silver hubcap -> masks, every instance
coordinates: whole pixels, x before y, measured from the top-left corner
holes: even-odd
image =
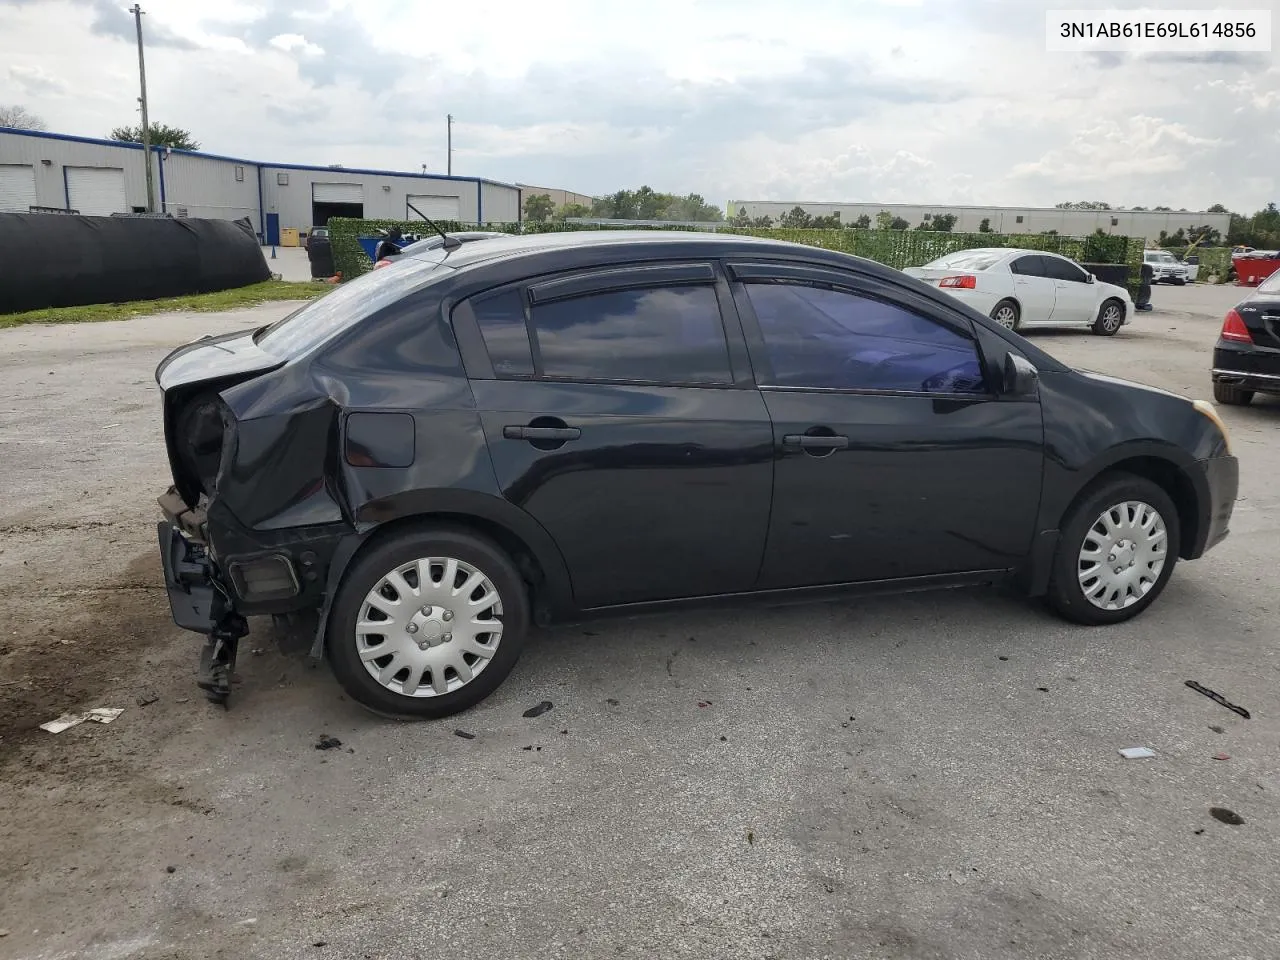
[[[1110,330],[1116,329],[1120,324],[1120,309],[1114,305],[1110,305],[1104,310],[1103,317],[1103,325],[1105,329]]]
[[[454,558],[422,558],[402,565],[385,575],[366,596],[361,608],[355,632],[356,649],[369,674],[385,688],[401,695],[416,697],[438,696],[461,689],[483,670],[496,654],[503,630],[501,597],[490,579],[475,566]]]
[[[1137,602],[1148,593],[1158,580],[1166,560],[1167,532],[1164,520],[1153,507],[1141,501],[1126,501],[1109,508],[1101,514],[1086,534],[1078,558],[1079,582],[1086,598],[1095,606],[1105,610],[1123,609]]]
[[[1005,327],[1011,329],[1015,326],[1016,318],[1016,312],[1011,306],[1001,306],[994,314],[993,319]]]

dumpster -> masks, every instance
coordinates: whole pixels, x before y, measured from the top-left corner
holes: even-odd
[[[1280,268],[1280,251],[1265,251],[1253,250],[1245,253],[1233,254],[1232,263],[1236,276],[1236,283],[1241,286],[1256,286]]]

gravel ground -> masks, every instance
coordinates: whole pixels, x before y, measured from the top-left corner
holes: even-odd
[[[1265,586],[1280,557],[1275,400],[1225,411],[1243,468],[1232,536],[1204,560],[1180,566],[1162,600],[1138,621],[1107,631],[1070,627],[1022,600],[993,591],[964,591],[767,610],[716,610],[554,629],[537,635],[508,682],[477,710],[441,723],[402,724],[375,719],[346,701],[328,671],[277,651],[260,627],[245,642],[231,710],[209,706],[191,683],[199,639],[170,625],[154,548],[155,496],[168,484],[153,367],[170,347],[203,334],[256,325],[290,310],[278,303],[249,311],[0,332],[0,885],[0,958],[512,958],[592,957],[805,958],[1224,958],[1272,956],[1280,935],[1279,820],[1277,601]],[[1071,363],[1207,397],[1209,350],[1236,289],[1156,288],[1156,307],[1113,338],[1039,332],[1035,341]],[[32,728],[70,708],[124,706],[113,725],[84,724],[54,737]],[[1254,712],[1248,721],[1183,686],[1194,678]],[[1155,759],[1122,761],[1118,748],[1151,746]],[[1245,819],[1238,827],[1211,818],[1210,807],[1227,807]],[[520,714],[545,698],[555,708],[534,720]],[[321,733],[342,740],[339,749],[314,749]]]

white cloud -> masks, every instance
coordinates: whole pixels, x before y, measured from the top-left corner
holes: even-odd
[[[643,4],[604,4],[594,0],[542,0],[535,8],[510,0],[375,5],[354,0],[228,0],[219,4],[153,0],[147,4],[148,74],[152,116],[189,129],[210,151],[275,160],[417,169],[445,167],[445,113],[454,113],[454,171],[602,193],[647,182],[658,189],[701,193],[710,199],[839,200],[1049,204],[1070,199],[1195,208],[1219,202],[1251,212],[1275,197],[1274,139],[1257,133],[1280,128],[1280,68],[1275,57],[1189,59],[1044,53],[1044,12],[1055,0],[648,0]],[[136,54],[110,0],[0,0],[0,55],[19,98],[57,130],[94,136],[136,119]]]

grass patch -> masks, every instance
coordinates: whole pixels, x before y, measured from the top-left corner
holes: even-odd
[[[292,282],[271,280],[243,287],[210,293],[125,303],[57,307],[12,314],[0,314],[0,328],[36,323],[74,323],[122,320],[140,316],[174,311],[211,312],[251,306],[273,301],[314,299],[334,289],[332,285],[322,283]]]

